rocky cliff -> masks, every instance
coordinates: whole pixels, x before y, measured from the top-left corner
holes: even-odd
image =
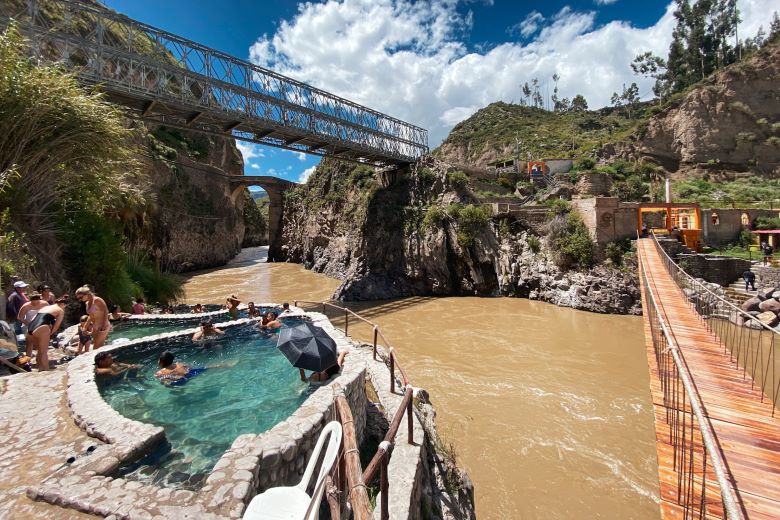
[[[650,118],[645,128],[641,129],[625,144],[605,147],[600,154],[604,159],[618,156],[631,159],[648,158],[657,162],[670,171],[682,175],[699,171],[769,174],[780,174],[780,88],[780,45],[769,45],[748,59],[725,68],[681,95],[674,106]]]
[[[150,127],[139,145],[139,159],[149,173],[150,185],[145,187],[152,204],[146,220],[130,231],[130,249],[143,252],[165,271],[180,272],[222,265],[240,251],[245,231],[244,218],[244,205],[252,202],[245,190],[234,193],[229,176],[243,175],[243,162],[234,140],[201,134],[189,133],[165,127]]]
[[[342,280],[333,298],[348,300],[372,300],[417,295],[502,295],[530,298],[570,307],[598,312],[636,314],[640,312],[638,283],[633,271],[601,266],[587,270],[562,270],[554,264],[546,247],[533,231],[510,217],[495,218],[482,211],[471,196],[450,186],[447,168],[430,158],[425,164],[417,166],[392,185],[383,187],[364,167],[325,160],[307,184],[294,190],[285,202],[283,248],[289,260]]]

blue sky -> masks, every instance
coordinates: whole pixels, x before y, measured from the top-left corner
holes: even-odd
[[[561,98],[583,94],[592,109],[607,105],[612,92],[620,90],[623,83],[638,82],[641,94],[649,97],[651,81],[633,76],[629,63],[635,55],[648,50],[666,56],[674,22],[669,1],[595,0],[530,2],[501,0],[328,0],[308,2],[244,0],[104,0],[105,5],[138,20],[274,70],[369,107],[428,129],[431,149],[437,146],[454,125],[493,101],[519,102],[521,84],[537,77],[548,96],[552,89],[552,75],[558,73]],[[238,143],[245,160],[246,175],[277,175],[293,181],[304,181],[320,158],[268,147]],[[777,0],[739,0],[743,21],[739,34],[752,36],[778,7]]]

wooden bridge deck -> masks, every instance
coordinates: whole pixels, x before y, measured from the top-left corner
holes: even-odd
[[[637,246],[646,266],[650,288],[659,306],[659,313],[667,323],[689,368],[716,436],[746,517],[752,519],[780,519],[780,414],[771,417],[772,406],[769,402],[760,403],[760,390],[751,388],[750,375],[745,379],[742,372],[729,358],[715,336],[706,330],[695,311],[691,309],[666,269],[651,239],[640,239]],[[666,415],[647,314],[644,320],[647,353],[651,379],[651,390],[654,406],[661,500],[662,518],[684,518],[683,510],[677,503],[677,477],[673,466],[672,445],[668,442],[669,428],[665,420]],[[719,496],[716,478],[707,471],[707,495],[709,501]],[[722,508],[707,509],[710,517],[722,517]]]

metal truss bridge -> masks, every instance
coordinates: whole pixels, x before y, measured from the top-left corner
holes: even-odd
[[[83,0],[2,0],[0,7],[0,25],[7,26],[14,18],[25,37],[29,39],[33,55],[38,59],[60,62],[86,84],[99,86],[111,101],[128,107],[130,116],[184,129],[194,130],[307,153],[387,166],[410,163],[428,152],[426,130],[255,65],[111,11],[93,1]]]

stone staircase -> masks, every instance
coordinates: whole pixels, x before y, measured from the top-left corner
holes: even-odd
[[[746,293],[744,280],[741,278],[725,287],[725,291],[727,299],[739,307],[747,300],[756,295],[757,291],[750,290]]]

